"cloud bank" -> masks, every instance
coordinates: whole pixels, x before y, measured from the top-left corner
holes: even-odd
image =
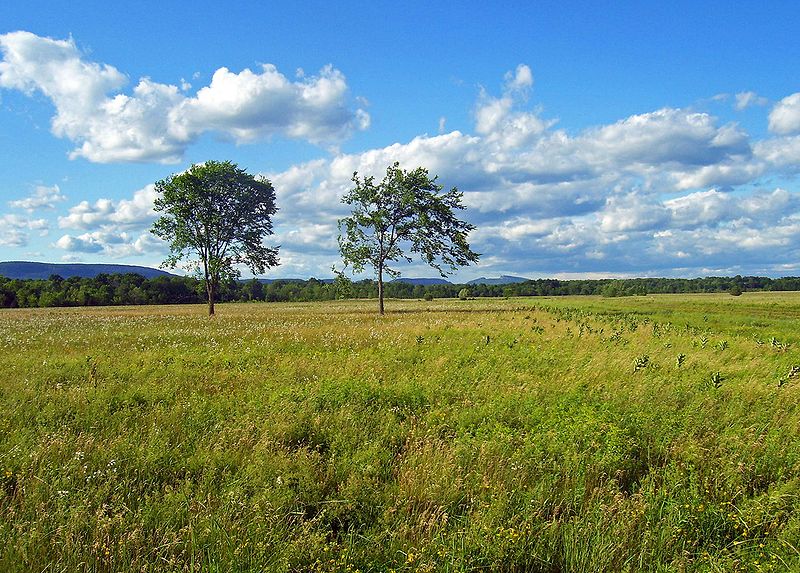
[[[238,73],[222,68],[215,71],[210,84],[188,97],[178,86],[154,82],[148,78],[141,78],[129,94],[121,93],[129,78],[111,65],[87,61],[72,39],[58,40],[20,31],[0,36],[0,88],[18,90],[29,95],[38,92],[50,99],[56,110],[51,123],[52,133],[76,143],[69,156],[100,163],[119,162],[178,162],[186,149],[204,133],[211,132],[241,144],[273,136],[306,140],[316,144],[337,143],[355,130],[368,128],[370,119],[366,111],[351,106],[345,75],[331,66],[324,67],[317,75],[290,80],[269,63],[256,70],[245,69]]]
[[[533,71],[523,63],[505,75],[497,94],[482,88],[477,95],[472,133],[446,131],[443,117],[439,133],[349,154],[341,154],[297,164],[281,172],[265,172],[276,188],[279,208],[272,243],[282,245],[278,276],[330,276],[330,266],[339,262],[336,249],[337,219],[347,214],[340,198],[351,186],[352,173],[382,177],[387,166],[398,160],[405,169],[424,166],[447,187],[456,186],[464,193],[465,217],[478,227],[470,238],[474,249],[484,254],[480,265],[460,275],[517,274],[528,276],[771,274],[800,271],[800,199],[787,183],[800,171],[800,94],[790,94],[763,112],[770,135],[756,140],[738,125],[694,109],[665,107],[574,132],[563,129],[539,107],[529,104],[535,85]],[[316,76],[290,81],[271,66],[234,73],[222,67],[207,85],[188,97],[178,88],[141,79],[130,95],[117,94],[127,79],[112,67],[85,61],[71,40],[60,41],[18,32],[0,37],[4,58],[0,66],[0,87],[42,92],[54,102],[53,132],[80,144],[72,154],[96,161],[162,161],[178,159],[186,146],[207,130],[241,142],[255,141],[275,134],[318,142],[335,139],[368,125],[369,116],[349,106],[345,78],[330,66]],[[66,232],[53,244],[71,257],[81,253],[115,257],[158,256],[165,248],[146,231],[155,216],[151,206],[156,193],[150,185],[123,200],[104,199],[73,204],[57,223]],[[33,223],[21,217],[8,221],[5,244],[18,243]],[[29,210],[55,204],[58,190],[16,202],[14,209]],[[735,108],[766,107],[767,101],[753,92],[737,93]],[[427,267],[410,266],[403,274],[433,274]],[[90,106],[102,111],[88,118]]]

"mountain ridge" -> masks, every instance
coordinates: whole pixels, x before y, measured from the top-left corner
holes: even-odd
[[[100,274],[117,274],[134,273],[139,274],[149,279],[161,276],[177,276],[169,272],[144,266],[134,265],[95,263],[47,263],[28,261],[6,261],[0,263],[0,275],[10,279],[26,280],[35,279],[47,279],[54,274],[66,279],[71,277],[92,278]]]
[[[527,278],[509,275],[502,275],[497,278],[492,278],[480,277],[467,282],[466,285],[476,285],[480,284],[491,285],[495,285],[512,284],[526,282],[531,280]]]

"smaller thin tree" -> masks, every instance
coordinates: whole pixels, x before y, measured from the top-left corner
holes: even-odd
[[[263,245],[264,238],[273,233],[271,217],[276,213],[275,192],[270,182],[264,177],[255,177],[231,162],[208,161],[202,164],[193,165],[188,171],[173,175],[154,184],[159,195],[155,200],[154,209],[164,214],[150,228],[153,234],[170,243],[170,254],[163,265],[173,268],[184,258],[199,270],[206,289],[209,316],[215,315],[215,300],[222,280],[241,276],[235,265],[244,264],[255,274],[264,273],[267,268],[278,265],[278,247],[267,247]]]
[[[384,315],[384,274],[397,278],[401,273],[390,265],[402,261],[411,262],[412,258],[407,253],[418,253],[424,262],[437,270],[443,277],[460,267],[479,261],[479,255],[471,250],[467,241],[468,234],[474,226],[456,217],[454,211],[463,210],[462,193],[455,188],[443,193],[443,186],[437,184],[438,177],[430,178],[426,169],[419,167],[412,171],[404,171],[396,161],[387,171],[382,181],[377,185],[372,176],[359,178],[357,171],[352,179],[355,185],[341,200],[352,207],[351,215],[339,220],[339,248],[345,268],[350,266],[354,272],[362,272],[367,265],[374,269],[378,287],[378,312]]]

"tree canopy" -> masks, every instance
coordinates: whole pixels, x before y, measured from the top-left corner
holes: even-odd
[[[278,264],[278,247],[266,247],[263,243],[264,238],[273,233],[272,216],[276,213],[275,192],[270,182],[264,177],[255,177],[231,162],[208,161],[202,164],[193,165],[188,171],[173,175],[154,184],[159,195],[155,201],[155,210],[164,214],[152,225],[151,233],[170,243],[170,254],[163,264],[173,268],[184,259],[197,270],[204,281],[208,303],[209,315],[214,315],[214,302],[221,280],[239,277],[237,265],[244,265],[257,275]]]
[[[442,194],[443,187],[436,182],[439,177],[430,178],[426,169],[419,167],[412,171],[404,171],[396,162],[387,168],[386,175],[377,185],[372,176],[361,178],[355,172],[352,179],[355,185],[343,198],[342,202],[352,206],[351,215],[339,220],[339,247],[345,267],[350,266],[354,272],[362,272],[366,266],[371,266],[375,273],[378,286],[378,307],[380,315],[384,313],[384,273],[396,277],[401,273],[390,264],[402,261],[411,262],[412,258],[407,253],[418,253],[424,262],[436,269],[443,276],[459,267],[478,261],[479,255],[471,250],[466,238],[474,226],[457,218],[454,211],[463,210],[462,195],[455,187]]]

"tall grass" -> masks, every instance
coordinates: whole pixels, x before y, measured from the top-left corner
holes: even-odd
[[[718,295],[406,302],[392,301],[384,318],[373,315],[373,302],[222,305],[216,320],[205,319],[201,306],[3,311],[0,316],[0,568],[4,571],[609,571],[800,571],[800,374],[799,294],[746,294],[740,297]]]

